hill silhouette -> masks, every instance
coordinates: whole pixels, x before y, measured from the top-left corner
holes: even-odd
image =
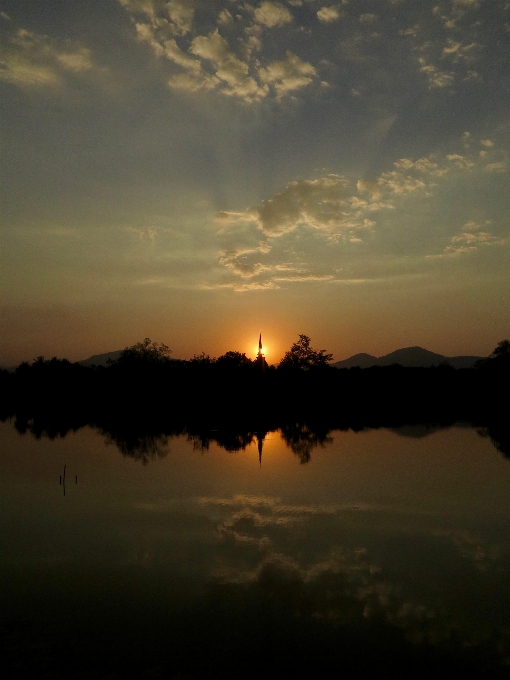
[[[78,362],[77,363],[83,366],[89,367],[94,366],[107,366],[109,361],[117,361],[121,354],[122,350],[119,350],[110,352],[94,355]]]
[[[388,366],[396,364],[406,367],[428,368],[446,363],[456,369],[463,368],[470,368],[479,360],[483,358],[478,356],[461,356],[449,357],[429,351],[418,346],[399,349],[381,357],[377,357],[364,353],[354,355],[347,359],[333,363],[332,366],[339,368],[350,368],[354,367],[367,368],[374,366]]]
[[[350,368],[354,367],[367,368],[374,366],[387,366],[395,364],[399,364],[405,367],[419,367],[426,368],[446,363],[456,369],[473,367],[476,362],[485,357],[465,355],[450,357],[432,352],[418,346],[415,346],[396,350],[384,356],[378,357],[365,353],[358,353],[344,360],[330,364],[337,368]],[[76,363],[85,366],[107,366],[109,361],[116,361],[121,354],[120,350],[90,356]],[[14,370],[13,367],[7,370]]]

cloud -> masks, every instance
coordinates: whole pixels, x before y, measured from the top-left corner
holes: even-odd
[[[272,93],[279,99],[308,85],[318,75],[315,67],[288,50],[284,58],[269,63],[255,57],[262,49],[263,28],[281,26],[292,21],[292,14],[283,4],[272,2],[263,2],[256,8],[241,4],[235,8],[245,14],[236,14],[236,23],[242,31],[234,37],[232,28],[230,45],[220,31],[234,26],[234,16],[224,7],[216,19],[216,24],[210,32],[197,35],[193,25],[194,16],[199,6],[183,0],[167,4],[153,0],[120,0],[132,17],[139,40],[149,44],[156,56],[170,61],[184,71],[170,74],[167,80],[170,87],[195,92],[201,90],[216,90],[249,103],[260,101]]]
[[[279,27],[292,22],[292,15],[288,9],[279,3],[266,0],[254,11],[254,15],[256,22],[270,28]]]
[[[215,221],[220,226],[219,237],[231,244],[219,254],[219,264],[243,280],[254,279],[261,283],[332,281],[337,277],[328,265],[311,266],[294,261],[286,261],[293,249],[291,241],[282,237],[295,238],[292,232],[315,233],[332,243],[342,242],[361,243],[360,234],[374,228],[375,222],[366,216],[371,212],[392,206],[381,202],[377,204],[354,195],[355,191],[344,176],[330,175],[316,179],[291,182],[280,192],[242,212],[223,211],[217,214]],[[249,290],[243,283],[240,287],[228,281],[228,285],[238,290]],[[277,241],[282,241],[282,245],[277,245]]]
[[[420,24],[415,24],[415,25],[406,29],[401,30],[400,34],[404,36],[409,36],[416,37],[420,30]]]
[[[454,256],[456,257],[470,253],[487,246],[502,246],[509,242],[507,238],[498,237],[486,230],[491,224],[490,220],[485,221],[484,227],[475,221],[471,220],[464,224],[462,231],[451,238],[442,253],[434,255],[427,255],[428,258],[441,258]]]
[[[382,174],[378,180],[378,185],[382,188],[388,190],[392,193],[397,194],[405,194],[416,190],[425,188],[426,184],[423,180],[410,176],[398,171],[389,171]]]
[[[451,57],[455,63],[462,61],[466,61],[475,59],[472,53],[478,46],[478,43],[472,42],[466,45],[462,45],[461,42],[456,41],[451,38],[448,38],[445,46],[444,46],[442,51],[443,57]]]
[[[194,14],[194,9],[191,0],[169,0],[166,4],[166,8],[170,19],[173,24],[175,32],[180,35],[184,35],[191,30]]]
[[[203,90],[210,90],[215,89],[219,81],[213,77],[210,77],[203,73],[197,74],[197,75],[186,73],[181,73],[170,77],[168,80],[168,85],[174,89],[180,89],[191,93]]]
[[[158,236],[158,232],[156,228],[151,226],[152,227],[145,227],[141,229],[133,228],[128,228],[128,232],[135,234],[140,241],[144,241],[148,239],[149,241],[154,242],[157,236]]]
[[[227,9],[223,9],[220,13],[218,17],[218,24],[226,26],[229,26],[233,24],[233,18],[231,14]]]
[[[299,224],[305,224],[311,228],[330,231],[347,226],[361,226],[361,224],[354,225],[351,217],[347,191],[348,181],[343,177],[335,175],[314,180],[305,180],[292,182],[288,184],[285,190],[264,201],[259,207],[251,209],[256,216],[257,223],[261,231],[267,235],[275,236],[295,230]]]
[[[433,195],[436,186],[452,181],[457,183],[462,175],[473,175],[497,171],[491,166],[503,167],[505,161],[492,156],[482,158],[467,148],[466,153],[436,154],[415,158],[399,158],[392,167],[372,179],[363,178],[353,181],[339,174],[331,174],[312,179],[290,181],[284,188],[243,211],[224,211],[217,213],[215,221],[219,228],[218,237],[226,242],[219,255],[219,264],[244,283],[248,279],[250,283],[319,282],[363,282],[386,279],[379,265],[368,270],[356,268],[345,271],[338,263],[346,258],[353,264],[361,251],[366,255],[377,241],[380,245],[384,233],[394,234],[397,223],[403,230],[408,222],[401,217],[413,211],[413,201],[426,199]],[[483,229],[467,222],[461,233],[453,237],[441,255],[428,255],[426,251],[418,257],[441,257],[503,242],[490,233],[486,225]],[[432,250],[445,247],[430,238],[428,247]],[[464,135],[459,140],[459,146],[472,138]],[[402,255],[399,245],[394,256],[396,262]],[[228,286],[235,287],[229,279]]]
[[[319,281],[328,281],[336,278],[332,275],[324,274],[307,274],[305,273],[301,274],[297,274],[284,276],[273,276],[271,280],[276,281],[302,282]]]
[[[57,55],[57,59],[63,66],[65,68],[72,71],[79,72],[87,71],[93,67],[91,56],[91,51],[88,49],[83,47],[74,52],[64,52]]]
[[[144,24],[136,23],[135,27],[140,40],[148,43],[158,57],[163,57],[177,65],[186,71],[185,73],[179,73],[171,76],[168,81],[169,86],[175,89],[181,89],[191,92],[195,92],[199,90],[209,90],[219,86],[221,82],[219,78],[206,72],[202,67],[201,61],[186,54],[178,45],[175,38],[163,40],[158,40],[154,28],[149,24]]]
[[[340,15],[338,9],[333,6],[329,7],[323,7],[317,11],[317,16],[320,21],[324,23],[329,23],[338,20]]]
[[[236,281],[232,281],[230,282],[225,282],[214,284],[202,284],[198,287],[205,290],[230,289],[236,292],[261,291],[272,290],[281,288],[277,284],[271,281],[258,281],[247,283],[240,283]]]
[[[472,160],[467,157],[460,154],[451,154],[447,155],[448,162],[449,161],[454,164],[460,169],[469,169],[473,168],[475,164]]]
[[[62,84],[66,74],[82,76],[90,72],[95,68],[90,50],[69,40],[59,43],[39,34],[23,29],[18,29],[9,36],[0,52],[0,80],[23,87],[33,87],[56,86]]]
[[[427,63],[425,59],[422,56],[419,60],[420,66],[420,72],[425,74],[427,78],[429,86],[429,89],[436,88],[442,88],[451,86],[454,81],[454,77],[453,73],[449,73],[439,70],[436,66]]]
[[[28,60],[23,60],[14,55],[2,56],[0,58],[0,80],[20,86],[39,86],[56,85],[61,82],[59,75],[51,68],[30,63]]]
[[[485,231],[465,231],[451,238],[449,243],[443,252],[448,255],[458,255],[474,251],[483,246],[503,245],[507,240],[501,239]]]
[[[200,60],[191,58],[184,53],[178,46],[175,39],[165,41],[164,46],[164,53],[167,58],[187,70],[201,75],[201,65]]]
[[[418,171],[424,173],[440,176],[446,173],[445,169],[439,167],[438,163],[430,159],[432,158],[423,157],[415,161],[405,158],[395,162],[394,164],[396,168],[401,169],[409,170],[413,169]]]
[[[190,0],[118,0],[122,4],[130,14],[139,15],[145,15],[150,21],[152,28],[164,28],[172,35],[183,36],[190,32],[192,28],[194,15],[194,2]]]
[[[155,18],[157,10],[162,8],[165,4],[160,0],[119,0],[120,4],[124,6],[129,11],[135,13],[143,13],[151,18]]]
[[[220,211],[215,214],[214,221],[218,224],[222,225],[225,227],[236,225],[243,222],[256,222],[257,216],[255,212],[246,211],[242,212],[226,211]]]
[[[261,245],[254,248],[245,247],[224,251],[220,257],[219,262],[222,265],[230,269],[236,274],[244,278],[251,278],[271,268],[257,260],[257,255],[268,252],[268,246]]]
[[[235,95],[247,101],[266,96],[267,90],[260,86],[249,74],[249,65],[239,59],[229,50],[228,45],[217,29],[208,36],[199,36],[193,39],[190,51],[203,59],[211,62],[215,69],[215,76],[226,83],[227,87],[222,90],[225,94]]]
[[[260,69],[259,74],[260,79],[263,83],[272,85],[275,89],[279,97],[306,86],[311,83],[313,78],[317,75],[316,69],[311,64],[301,60],[298,56],[287,50],[286,57],[284,60],[274,62],[265,68]]]
[[[485,165],[484,170],[489,173],[493,172],[502,173],[506,172],[507,166],[507,165],[506,161],[498,161],[500,162],[489,163]]]

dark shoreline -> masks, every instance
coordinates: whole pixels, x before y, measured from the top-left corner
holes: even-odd
[[[251,366],[227,369],[212,364],[204,365],[169,361],[152,365],[112,366],[108,368],[88,368],[62,361],[53,360],[22,366],[13,374],[0,372],[0,420],[12,419],[19,432],[30,432],[36,436],[59,437],[88,425],[97,429],[118,443],[122,451],[135,450],[140,440],[184,434],[206,447],[212,439],[229,450],[238,450],[257,437],[262,440],[266,432],[278,429],[289,432],[289,441],[323,441],[332,430],[398,427],[405,425],[450,426],[457,422],[465,422],[483,430],[502,454],[510,458],[509,372],[493,365],[483,369],[456,369],[446,366],[430,368],[404,368],[398,365],[365,369],[338,369],[327,367],[306,371],[301,370],[287,371],[269,368],[263,373]]]
[[[369,618],[341,573],[330,575],[326,581],[308,582],[287,572],[278,561],[266,562],[256,580],[247,584],[170,578],[164,570],[152,576],[140,567],[123,567],[104,572],[82,564],[77,567],[39,566],[21,575],[17,567],[5,573],[0,586],[6,606],[0,624],[1,667],[8,677],[97,678],[235,678],[284,677],[303,674],[330,678],[361,673],[383,677],[449,678],[468,675],[480,678],[506,678],[508,671],[500,648],[506,650],[508,642],[495,627],[487,638],[469,647],[455,630],[443,640],[411,639],[404,629],[384,618],[382,611]],[[489,438],[500,453],[510,459],[510,433],[507,372],[449,368],[417,369],[400,367],[282,372],[195,370],[171,363],[142,370],[91,369],[49,362],[10,375],[0,374],[0,421],[10,421],[20,434],[54,440],[85,427],[93,427],[123,455],[145,464],[167,455],[170,438],[184,435],[201,451],[215,444],[230,452],[261,444],[268,433],[277,430],[300,464],[311,462],[317,449],[328,444],[333,431],[395,428],[408,437],[417,435],[403,427],[421,425],[419,435],[461,423],[477,428],[478,435]],[[331,608],[341,613],[338,619],[328,619]]]

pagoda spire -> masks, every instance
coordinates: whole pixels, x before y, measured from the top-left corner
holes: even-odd
[[[267,365],[265,359],[263,351],[262,338],[260,332],[259,339],[258,350],[256,358],[256,363],[259,369],[263,372],[265,371]]]

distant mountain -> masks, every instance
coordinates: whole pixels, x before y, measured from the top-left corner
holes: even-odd
[[[122,350],[119,350],[101,354],[94,355],[84,360],[77,362],[78,364],[89,367],[94,365],[99,366],[108,366],[108,360],[114,361],[118,359],[120,355]]]
[[[354,367],[367,368],[377,364],[378,358],[369,354],[365,353],[359,353],[347,359],[331,364],[335,367],[340,368],[349,368]]]
[[[477,360],[484,358],[477,356],[465,356],[449,357],[431,352],[418,346],[400,349],[378,358],[365,353],[357,354],[347,359],[331,364],[337,368],[349,368],[358,366],[361,368],[367,368],[373,366],[388,366],[394,364],[399,364],[405,367],[426,367],[437,366],[443,363],[447,363],[455,368],[469,368],[473,366]]]
[[[445,361],[445,356],[434,353],[420,347],[415,346],[401,349],[395,351],[378,359],[378,365],[383,366],[388,366],[394,364],[399,364],[408,367],[423,367],[436,366]]]
[[[467,355],[465,356],[458,356],[454,357],[446,358],[446,361],[452,366],[457,369],[462,368],[470,368],[479,360],[487,357],[473,356]]]

